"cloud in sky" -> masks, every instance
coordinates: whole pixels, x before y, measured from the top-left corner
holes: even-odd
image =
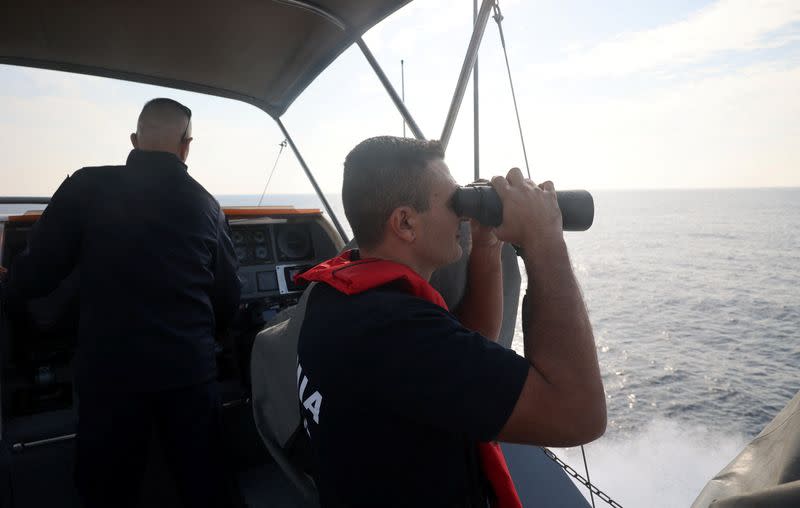
[[[637,94],[580,104],[559,102],[539,106],[539,121],[530,126],[529,137],[539,141],[535,147],[535,159],[540,167],[549,170],[572,186],[609,187],[608,182],[616,182],[612,187],[650,188],[659,187],[689,187],[770,186],[800,183],[800,153],[794,140],[800,139],[800,95],[794,92],[800,89],[800,64],[792,67],[758,64],[725,75],[711,76]]]
[[[646,30],[623,33],[588,48],[579,47],[572,43],[568,51],[566,60],[539,71],[539,75],[557,78],[570,77],[620,77],[634,73],[699,62],[727,51],[747,51],[779,47],[800,39],[799,33],[785,33],[781,31],[800,22],[800,3],[795,0],[772,0],[764,1],[740,0],[722,0],[691,14],[681,21]]]

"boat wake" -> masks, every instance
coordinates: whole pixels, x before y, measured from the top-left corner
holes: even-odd
[[[652,508],[690,506],[707,482],[712,477],[737,455],[750,439],[746,435],[726,433],[717,429],[696,425],[689,425],[673,420],[659,419],[650,422],[640,432],[625,436],[609,436],[585,447],[591,481],[602,491],[624,507],[648,506]],[[585,476],[581,451],[578,447],[565,449],[552,449],[559,457]],[[601,500],[595,499],[596,507],[607,506]],[[580,488],[588,500],[589,494],[585,486]]]

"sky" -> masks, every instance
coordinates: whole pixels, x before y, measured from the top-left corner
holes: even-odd
[[[662,189],[800,186],[800,4],[797,0],[639,1],[500,0],[509,57],[533,181],[553,180],[559,189]],[[123,164],[130,147],[128,138],[143,103],[155,96],[169,96],[187,104],[193,111],[194,142],[188,162],[191,174],[215,195],[260,194],[277,159],[268,194],[312,193],[311,187],[288,148],[278,157],[282,135],[272,119],[252,106],[226,99],[101,78],[0,65],[0,150],[4,160],[0,175],[0,195],[50,195],[66,175],[85,165]],[[471,32],[472,2],[465,0],[416,0],[371,30],[364,38],[393,83],[400,89],[400,61],[404,60],[406,104],[427,138],[439,138]],[[342,163],[348,151],[364,138],[385,134],[402,135],[402,120],[359,50],[352,47],[327,69],[288,110],[283,120],[324,191],[332,195],[340,192]],[[503,174],[512,166],[525,167],[497,26],[489,20],[480,54],[481,177]],[[472,91],[469,87],[445,158],[457,182],[468,183],[473,177]]]

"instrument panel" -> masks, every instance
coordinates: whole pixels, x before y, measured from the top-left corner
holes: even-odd
[[[241,226],[231,231],[231,239],[233,243],[237,259],[241,266],[248,266],[274,262],[273,249],[268,226],[264,225],[257,225],[253,226]]]
[[[294,276],[315,265],[315,254],[313,223],[268,222],[254,223],[248,221],[247,223],[231,223],[231,239],[240,266],[239,277],[242,284],[242,298],[260,298],[266,296],[285,295],[302,291],[304,285],[295,285]]]

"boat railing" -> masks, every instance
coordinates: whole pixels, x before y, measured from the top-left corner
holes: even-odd
[[[9,205],[32,204],[49,204],[51,198],[42,196],[0,196],[0,205]]]

